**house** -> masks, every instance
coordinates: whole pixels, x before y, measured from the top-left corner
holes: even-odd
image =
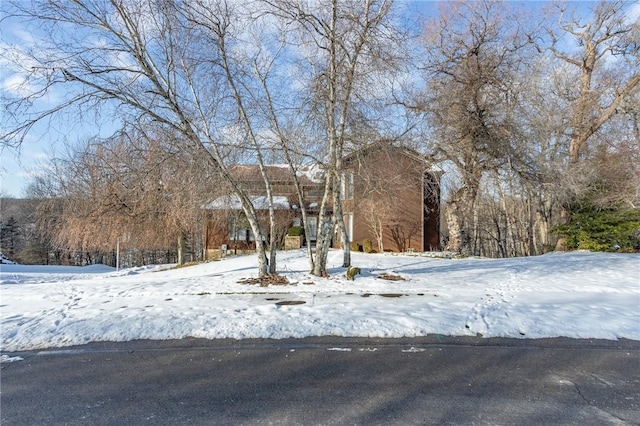
[[[366,240],[370,240],[373,250],[394,252],[439,250],[440,246],[440,170],[432,167],[419,153],[405,147],[397,147],[386,144],[374,144],[344,157],[341,193],[345,224],[351,240],[362,247]],[[205,258],[219,257],[220,253],[254,250],[256,242],[243,214],[239,201],[233,196],[220,196],[204,207],[207,211],[207,220],[204,228]],[[301,218],[293,178],[287,166],[270,165],[266,169],[272,188],[278,231],[278,238],[283,237],[289,227],[300,224]],[[298,169],[298,179],[302,188],[311,232],[306,237],[308,243],[314,244],[318,221],[318,210],[324,191],[324,173],[317,165]],[[268,212],[262,177],[256,165],[238,165],[233,171],[245,190],[252,195],[252,202],[258,211],[265,236],[268,231]],[[342,247],[343,238],[337,229],[333,241],[333,247]]]
[[[439,168],[431,166],[424,156],[411,149],[387,144],[375,144],[353,153],[343,159],[342,202],[345,224],[351,240],[362,248],[364,240],[370,240],[373,249],[379,252],[386,251],[402,252],[411,251],[421,252],[440,249],[440,180],[442,172]]]
[[[202,207],[206,211],[204,227],[204,259],[218,258],[230,251],[234,253],[251,251],[255,250],[255,238],[245,217],[239,199],[234,195],[222,195]],[[298,197],[296,193],[293,177],[287,165],[268,165],[265,169],[271,185],[277,226],[277,239],[283,239],[289,227],[301,225],[301,217]],[[324,190],[324,172],[317,166],[302,166],[297,171],[297,176],[303,195],[311,235],[306,236],[308,242],[314,244],[320,204]],[[268,202],[265,193],[264,181],[257,165],[237,165],[230,171],[249,195],[252,204],[257,211],[263,235],[267,237],[269,233]]]

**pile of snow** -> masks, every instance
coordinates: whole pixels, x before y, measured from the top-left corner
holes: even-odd
[[[1,252],[0,253],[0,264],[15,264],[17,263],[13,261],[8,258]]]
[[[82,344],[94,341],[124,341],[140,339],[217,338],[280,338],[331,335],[338,336],[381,337],[420,336],[430,334],[495,337],[535,338],[558,337],[613,339],[624,338],[640,340],[640,255],[578,252],[511,259],[440,259],[398,255],[353,253],[353,264],[363,271],[353,282],[345,279],[341,251],[331,251],[329,261],[331,279],[310,276],[304,250],[278,253],[279,271],[292,285],[262,287],[237,282],[255,276],[255,256],[241,256],[184,268],[173,268],[169,265],[120,270],[102,266],[78,268],[13,265],[3,265],[0,274],[1,308],[1,342],[3,352]],[[404,279],[391,281],[378,278],[384,273]]]
[[[8,363],[12,362],[21,361],[24,359],[21,357],[15,356],[17,357],[13,357],[6,355],[1,355],[0,358],[0,363]]]

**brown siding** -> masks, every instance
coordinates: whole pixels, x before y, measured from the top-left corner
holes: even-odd
[[[415,152],[402,148],[380,145],[380,148],[364,149],[346,158],[344,162],[346,173],[353,172],[354,178],[353,198],[342,201],[345,217],[353,213],[353,234],[351,240],[361,244],[365,238],[371,240],[375,250],[380,251],[375,234],[369,225],[373,215],[383,219],[383,250],[399,251],[410,249],[415,251],[438,250],[440,236],[439,229],[439,174],[426,173],[427,163]],[[231,249],[235,245],[229,239],[229,216],[240,212],[215,211],[205,226],[205,250],[218,249],[225,243]],[[293,181],[287,178],[281,168],[274,167],[267,169],[273,180],[274,195],[287,196],[291,205],[298,205]],[[258,179],[259,175],[253,166],[238,166],[236,172],[246,177],[244,187],[254,194],[263,194],[265,185]],[[323,183],[304,181],[303,188],[307,203],[320,203],[323,192]],[[278,211],[282,231],[286,230],[293,217],[294,211]],[[239,242],[238,249],[250,249],[253,243]],[[341,247],[341,239],[339,235],[334,241],[334,247]]]
[[[406,154],[401,148],[390,148],[372,151],[360,157],[352,158],[345,169],[354,173],[354,197],[353,201],[345,200],[345,212],[354,212],[354,224],[352,240],[361,244],[364,239],[371,240],[376,250],[380,251],[375,234],[369,225],[376,216],[383,220],[383,247],[385,251],[400,251],[410,249],[417,251],[434,250],[439,248],[439,229],[438,206],[439,194],[429,193],[437,186],[438,178],[430,173],[425,173],[426,163],[416,156]],[[423,176],[431,180],[423,183]]]

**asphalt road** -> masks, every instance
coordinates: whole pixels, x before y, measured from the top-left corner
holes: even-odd
[[[281,340],[213,340],[143,341],[123,343],[98,343],[66,349],[8,354],[24,360],[1,364],[1,425],[82,425],[339,424],[373,425],[382,424],[569,424],[592,425],[640,424],[640,342],[557,339],[538,340],[432,337],[405,339],[316,338]]]

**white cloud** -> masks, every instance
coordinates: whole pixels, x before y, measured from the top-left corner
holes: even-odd
[[[21,27],[12,27],[11,30],[11,34],[13,38],[20,42],[20,44],[32,46],[37,45],[41,43],[41,39],[37,37],[34,33],[30,31],[26,31]]]
[[[2,90],[16,96],[23,97],[28,96],[34,92],[34,87],[29,83],[24,75],[17,74],[13,74],[9,76],[4,78],[0,84]]]
[[[639,1],[630,6],[626,13],[626,15],[628,22],[632,23],[637,22],[640,18],[640,1]]]

